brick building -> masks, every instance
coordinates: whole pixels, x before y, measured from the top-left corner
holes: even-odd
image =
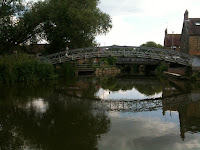
[[[189,14],[187,10],[186,10],[184,15],[184,19],[182,31],[181,38],[181,52],[182,52],[193,55],[200,56],[200,18],[189,18],[188,15]]]
[[[164,46],[165,49],[172,50],[180,51],[180,42],[181,34],[168,34],[167,32],[167,28],[165,31]]]

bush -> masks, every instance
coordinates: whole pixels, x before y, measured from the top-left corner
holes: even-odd
[[[76,76],[75,75],[76,68],[75,67],[72,63],[68,62],[63,64],[57,68],[57,72],[59,75],[60,76],[67,78],[72,77]]]
[[[192,74],[193,75],[188,78],[189,80],[194,81],[198,80],[199,82],[200,78],[200,72],[196,72]]]
[[[105,65],[115,65],[116,61],[116,57],[110,57],[106,58],[101,58],[101,61],[104,62]]]
[[[164,64],[162,64],[156,68],[156,74],[161,75],[163,71],[167,71],[168,69],[168,67]]]
[[[30,58],[28,55],[24,54],[19,54],[17,57],[13,55],[7,55],[1,58],[0,59],[0,80],[4,82],[8,82],[27,81],[33,81],[50,79],[53,74],[54,70],[54,69],[53,65],[45,63],[40,62],[36,59],[34,58]]]

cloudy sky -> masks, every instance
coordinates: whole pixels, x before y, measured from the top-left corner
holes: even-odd
[[[174,31],[175,34],[180,34],[182,29],[184,13],[186,9],[189,11],[189,18],[200,18],[200,0],[167,0],[169,1],[163,0],[100,0],[99,8],[104,12],[108,13],[111,16],[112,20],[113,27],[111,31],[105,35],[97,36],[97,42],[102,46],[109,46],[114,44],[121,45],[138,46],[149,41],[154,41],[159,44],[163,45],[164,37],[164,32],[165,28],[168,28],[168,33],[172,33]]]

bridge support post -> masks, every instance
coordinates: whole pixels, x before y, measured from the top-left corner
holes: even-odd
[[[59,61],[61,64],[60,54],[59,56]]]

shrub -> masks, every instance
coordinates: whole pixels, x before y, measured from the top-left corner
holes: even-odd
[[[189,77],[189,80],[194,81],[198,80],[199,82],[200,78],[200,72],[196,72],[192,74],[193,75]]]
[[[34,58],[30,58],[28,55],[24,54],[20,54],[16,57],[15,55],[5,55],[4,57],[0,58],[0,80],[6,82],[29,81],[33,81],[50,79],[53,74],[54,70],[53,66],[50,64],[40,62],[36,59]]]
[[[60,76],[67,78],[72,77],[76,76],[75,75],[75,71],[76,71],[75,67],[72,63],[68,62],[66,63],[65,63],[58,67],[57,72],[59,75]]]
[[[117,59],[115,58],[117,57],[109,57],[107,58],[101,58],[101,62],[104,62],[105,65],[115,65]]]
[[[166,65],[162,64],[156,68],[156,74],[161,75],[163,71],[167,71],[168,69],[168,67]]]

